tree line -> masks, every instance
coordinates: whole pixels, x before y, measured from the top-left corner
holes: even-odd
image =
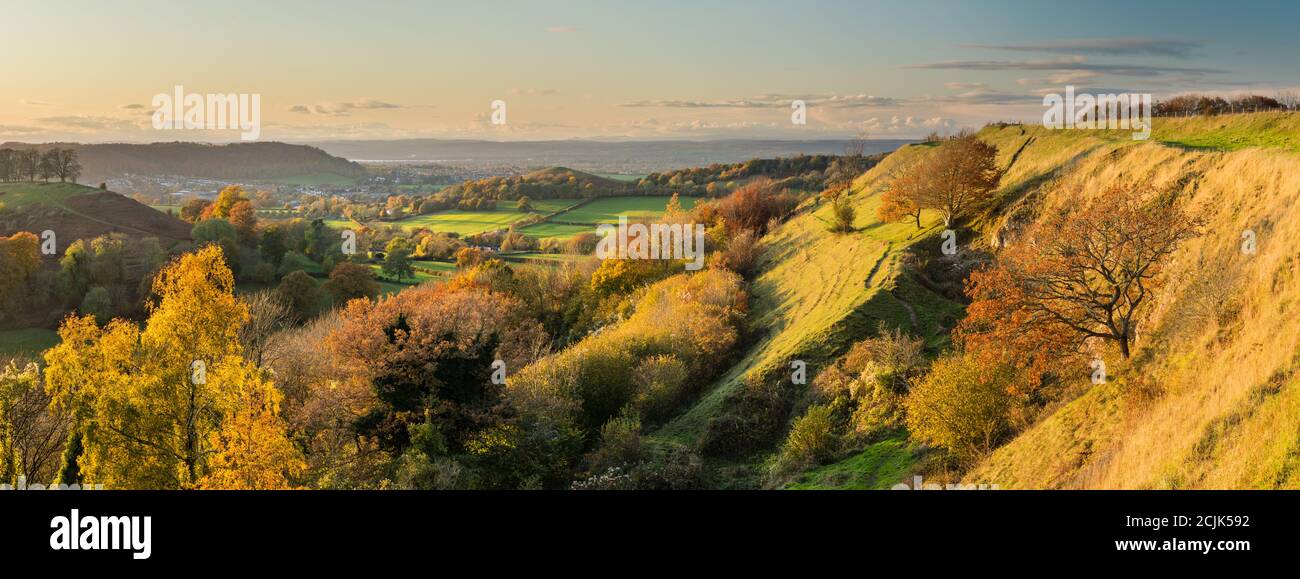
[[[1300,110],[1300,96],[1293,92],[1280,92],[1276,98],[1259,95],[1244,95],[1226,99],[1222,97],[1195,94],[1181,95],[1155,103],[1152,112],[1153,116],[1162,117],[1193,116],[1209,116],[1225,114]]]
[[[61,182],[76,182],[81,175],[82,169],[76,150],[68,148],[52,148],[42,152],[36,148],[26,149],[0,148],[0,181],[6,182],[21,181],[35,181],[39,179],[46,182],[56,178]]]

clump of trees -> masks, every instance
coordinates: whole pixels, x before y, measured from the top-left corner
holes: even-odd
[[[1295,92],[1281,92],[1275,98],[1259,95],[1243,95],[1226,99],[1222,97],[1195,94],[1179,95],[1156,103],[1152,108],[1153,116],[1163,117],[1210,116],[1225,114],[1263,112],[1289,110],[1300,110],[1300,99]]]
[[[997,147],[982,141],[972,132],[963,132],[942,142],[933,153],[907,167],[892,181],[889,189],[883,194],[878,213],[880,219],[886,221],[915,220],[917,227],[921,228],[921,210],[932,210],[938,213],[947,229],[986,205],[1001,179],[1002,173],[996,164]]]
[[[103,327],[92,317],[69,317],[60,328],[61,344],[46,352],[45,380],[54,410],[71,421],[71,437],[60,473],[60,483],[102,484],[107,488],[284,488],[293,486],[304,465],[278,413],[281,396],[265,373],[245,359],[238,333],[248,316],[247,306],[233,295],[234,279],[218,248],[211,246],[173,261],[155,278],[149,317],[143,327],[120,318]]]
[[[81,175],[82,167],[79,162],[76,150],[69,148],[59,148],[55,147],[42,151],[36,148],[24,149],[0,148],[0,181],[8,182],[17,181],[35,181],[39,179],[47,182],[56,178],[61,182],[76,182]]]

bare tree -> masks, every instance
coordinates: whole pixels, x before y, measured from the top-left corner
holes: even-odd
[[[35,149],[25,149],[18,153],[19,173],[19,177],[26,177],[26,181],[35,181],[40,172],[41,166],[41,153]]]
[[[294,316],[291,309],[276,292],[264,289],[245,298],[249,308],[249,317],[241,329],[239,337],[246,356],[259,367],[272,363],[270,342],[273,335],[291,324]]]
[[[61,183],[69,181],[75,183],[81,175],[81,166],[78,160],[77,152],[73,149],[53,149],[54,156],[53,157],[55,173],[59,178]]]

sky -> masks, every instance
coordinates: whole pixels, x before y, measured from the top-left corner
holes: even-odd
[[[865,134],[872,138],[912,138],[1000,120],[1042,120],[1044,93],[1063,93],[1066,85],[1093,92],[1265,94],[1300,88],[1299,2],[959,0],[855,1],[444,1],[76,1],[40,2],[0,0],[4,41],[0,62],[0,141],[227,141],[241,139],[239,130],[158,130],[152,121],[154,97],[182,87],[185,94],[256,94],[260,100],[260,139],[305,142],[335,139],[453,138],[498,140],[603,139],[835,138]],[[796,99],[806,104],[806,124],[792,122]],[[493,124],[494,101],[505,103],[504,124]]]

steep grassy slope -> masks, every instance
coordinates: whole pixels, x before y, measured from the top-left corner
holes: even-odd
[[[1109,383],[1093,387],[1086,382],[1087,368],[1081,368],[1075,390],[1078,395],[989,457],[966,477],[1012,488],[1292,488],[1300,486],[1300,319],[1294,314],[1300,298],[1300,198],[1300,158],[1285,127],[1296,126],[1298,116],[1269,114],[1156,122],[1156,138],[1181,140],[1180,147],[1137,142],[1081,132],[1010,128],[984,131],[983,137],[1007,149],[1029,140],[1008,177],[1001,213],[985,217],[989,239],[1012,237],[1017,226],[1055,208],[1081,203],[1109,182],[1141,180],[1185,196],[1190,209],[1207,220],[1202,236],[1187,243],[1171,262],[1166,286],[1140,328],[1136,352],[1130,364],[1108,355]],[[1242,252],[1242,234],[1250,229],[1258,238],[1256,254]],[[1246,142],[1277,145],[1273,148],[1243,147]],[[1042,186],[1052,178],[1059,187]]]
[[[1081,205],[1112,182],[1143,182],[1184,197],[1189,210],[1206,219],[1202,236],[1185,244],[1168,265],[1165,285],[1141,324],[1131,361],[1106,352],[1109,383],[1093,387],[1086,366],[1068,380],[1067,396],[1047,409],[1040,420],[960,478],[1010,488],[1265,488],[1300,486],[1300,321],[1294,313],[1300,301],[1300,217],[1300,114],[1262,114],[1193,119],[1158,119],[1151,141],[1133,141],[1127,131],[1059,131],[1017,126],[984,129],[979,136],[996,145],[1006,174],[991,206],[971,220],[973,250],[992,253],[1042,216]],[[858,231],[840,236],[827,232],[828,206],[810,207],[765,238],[765,263],[752,285],[755,339],[741,360],[678,417],[650,435],[651,444],[699,446],[714,420],[727,412],[728,398],[758,381],[788,378],[790,360],[805,360],[811,376],[854,341],[873,334],[879,322],[906,328],[927,339],[932,350],[946,345],[946,334],[961,307],[933,292],[902,264],[909,251],[927,253],[940,227],[928,214],[922,232],[909,224],[881,224],[873,214],[892,173],[929,149],[917,144],[901,149],[858,180],[853,191]],[[916,446],[899,434],[793,478],[786,488],[886,488],[919,468]],[[763,485],[761,465],[779,442],[779,435],[762,448],[736,456],[706,456],[710,484],[729,488]],[[1256,254],[1241,252],[1242,234],[1249,228],[1259,239]]]
[[[925,215],[925,229],[918,230],[913,223],[880,223],[873,217],[889,175],[926,148],[906,146],[857,180],[851,195],[857,212],[856,233],[838,234],[829,233],[830,207],[824,203],[809,207],[763,239],[765,252],[760,272],[751,285],[752,326],[757,338],[741,359],[687,411],[651,435],[652,442],[698,446],[711,420],[722,414],[727,398],[754,380],[787,380],[792,360],[806,361],[809,380],[826,363],[843,354],[854,341],[874,334],[882,322],[891,327],[902,327],[924,337],[938,337],[944,324],[951,324],[960,308],[900,275],[900,262],[907,247],[937,233],[940,224],[935,216]],[[761,450],[743,458],[710,460],[706,466],[715,468],[713,483],[720,486],[757,486],[760,476],[758,468],[766,451]],[[896,452],[878,454],[895,463],[911,463]]]

